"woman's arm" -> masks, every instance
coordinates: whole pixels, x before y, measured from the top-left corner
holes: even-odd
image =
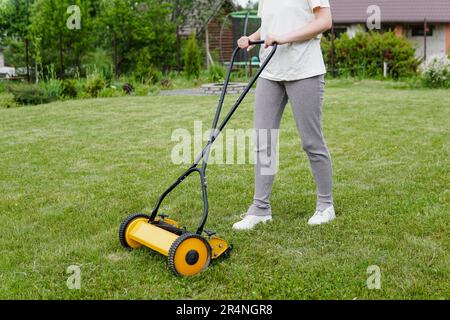
[[[250,41],[257,41],[261,39],[260,29],[257,30],[257,31],[248,37],[247,36],[241,37],[238,41],[238,46],[242,49],[247,49],[247,51],[253,50],[252,49],[256,46],[250,46]]]
[[[275,42],[281,45],[286,43],[299,42],[307,41],[328,30],[332,27],[332,16],[330,8],[318,7],[314,9],[315,20],[307,25],[303,27],[286,34],[282,35],[278,35],[268,34],[265,40],[265,46],[267,47],[273,45]]]

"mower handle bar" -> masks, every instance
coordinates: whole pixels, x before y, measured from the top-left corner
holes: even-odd
[[[206,166],[208,161],[209,153],[211,145],[213,144],[219,134],[221,133],[248,93],[275,54],[278,47],[278,45],[274,42],[272,50],[268,56],[264,61],[256,74],[241,94],[239,98],[219,125],[219,120],[228,87],[236,58],[241,48],[236,47],[233,52],[227,74],[224,82],[217,109],[211,129],[211,135],[207,145],[198,156],[195,161],[193,166],[196,168],[203,158],[203,165]],[[257,41],[250,41],[250,45],[264,44],[265,40],[259,40]]]
[[[252,87],[274,55],[278,46],[275,42],[273,48],[268,56],[264,61],[255,76],[251,80],[227,115],[219,126],[219,120],[227,91],[231,76],[232,70],[238,54],[241,49],[237,46],[233,52],[231,60],[220,97],[218,106],[214,120],[211,129],[211,135],[207,145],[198,156],[195,161],[193,166],[196,167],[203,158],[204,162],[203,165],[206,165],[210,154],[209,149],[216,139],[218,135],[222,132],[225,127]],[[256,41],[250,41],[249,44],[254,45],[264,44],[266,40],[260,40]]]
[[[249,83],[228,113],[219,125],[219,120],[233,69],[234,63],[241,48],[237,47],[234,49],[223,86],[217,110],[214,119],[209,140],[207,144],[202,151],[197,157],[191,167],[179,177],[177,181],[168,188],[160,197],[150,217],[150,223],[155,221],[157,215],[160,207],[165,198],[180,184],[190,175],[195,172],[199,173],[201,182],[204,207],[202,218],[197,230],[198,235],[202,235],[208,216],[209,208],[207,192],[206,171],[208,160],[210,155],[211,147],[232,117],[261,74],[275,54],[278,46],[275,42],[271,51],[267,57],[262,63],[259,69]],[[256,41],[249,41],[249,45],[261,45],[265,43],[264,39]],[[203,160],[201,169],[199,168],[199,164]]]
[[[249,44],[250,45],[260,45],[265,44],[265,40],[263,40],[251,41],[250,39]]]

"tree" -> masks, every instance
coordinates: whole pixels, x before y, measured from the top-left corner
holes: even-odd
[[[224,4],[225,0],[165,0],[172,7],[171,21],[176,24],[176,32],[177,40],[176,44],[177,50],[177,66],[180,70],[181,60],[181,38],[180,34],[183,28],[187,26],[197,28],[196,33],[199,31],[204,29],[211,18]]]
[[[67,66],[80,70],[80,63],[82,56],[86,54],[93,46],[92,41],[93,32],[92,32],[94,20],[91,16],[92,12],[92,4],[90,0],[36,0],[32,12],[30,29],[36,46],[40,48],[40,52],[35,53],[41,57],[43,66],[51,65],[56,61],[58,61],[56,68],[60,78],[64,78]],[[81,23],[80,28],[69,28],[67,23],[71,13],[67,11],[71,5],[75,5],[80,8],[80,15]]]
[[[172,14],[172,1],[165,0],[0,0],[0,45],[3,51],[11,52],[10,61],[20,60],[22,65],[25,39],[31,39],[31,54],[37,65],[41,75],[56,72],[61,79],[70,74],[85,74],[88,65],[102,61],[101,69],[108,69],[108,64],[103,61],[111,61],[117,76],[123,73],[132,73],[138,64],[153,66],[155,70],[167,69],[174,66],[176,61],[176,19]],[[80,28],[77,24],[70,24],[72,16],[79,11],[80,15]],[[75,11],[67,11],[71,6]]]
[[[21,38],[25,37],[28,31],[30,11],[33,4],[36,0],[0,0],[0,25],[2,28],[0,29],[5,31],[2,37],[16,37]],[[0,37],[2,36],[0,33]]]
[[[138,3],[130,0],[102,0],[101,5],[102,11],[101,20],[102,30],[105,30],[108,36],[105,44],[103,44],[111,50],[116,77],[124,72],[131,72],[142,57],[146,57],[148,65],[153,65],[159,68],[166,68],[172,65],[174,60],[175,44],[175,25],[170,18],[170,6],[166,3],[162,3],[156,0],[145,0]]]
[[[25,65],[27,69],[27,74],[29,78],[29,25],[30,21],[29,19],[31,8],[35,0],[0,0],[0,28],[3,32],[0,31],[0,47],[3,48],[6,61],[15,66],[21,66]]]
[[[192,33],[188,40],[185,55],[184,61],[185,71],[188,77],[192,77],[199,78],[202,68],[202,62],[201,53],[197,43],[196,37],[194,33]]]

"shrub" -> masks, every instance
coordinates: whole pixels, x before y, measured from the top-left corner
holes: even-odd
[[[133,80],[143,84],[147,84],[152,85],[158,83],[162,77],[162,73],[157,67],[152,64],[152,61],[155,61],[153,54],[148,47],[144,47],[138,51],[133,55],[135,61],[134,70],[132,74]]]
[[[78,84],[76,80],[72,79],[67,79],[62,82],[62,96],[64,97],[73,98],[77,97],[78,91],[77,86]]]
[[[172,79],[168,76],[163,77],[160,81],[160,86],[163,88],[168,89],[166,88],[171,88],[173,86]]]
[[[149,84],[149,85],[158,83],[161,80],[162,76],[162,72],[152,65],[146,64],[142,62],[137,64],[136,68],[133,74],[133,78],[137,81],[143,84]]]
[[[18,106],[18,105],[14,99],[14,96],[10,93],[0,93],[0,109],[3,108],[13,108]]]
[[[392,32],[381,33],[377,32],[358,32],[352,39],[346,34],[341,35],[335,42],[334,59],[335,68],[339,75],[358,77],[383,77],[383,65],[386,60],[389,74],[394,79],[416,75],[419,63],[415,56],[415,50],[413,46],[407,39],[397,36]],[[322,47],[327,64],[330,63],[331,50],[330,39],[324,38]]]
[[[104,79],[109,80],[113,79],[114,75],[114,70],[113,66],[111,62],[111,57],[105,49],[97,48],[93,51],[89,52],[83,57],[82,61],[82,65],[86,66],[86,74],[90,74],[94,73],[102,75]]]
[[[79,91],[77,95],[77,98],[80,99],[90,99],[91,97],[87,92],[83,91]]]
[[[209,82],[214,82],[224,81],[224,79],[226,72],[224,68],[220,65],[216,64],[212,66],[206,71],[206,75]]]
[[[6,85],[4,81],[0,81],[0,93],[2,93],[6,92]]]
[[[159,93],[159,88],[156,86],[152,86],[144,84],[140,84],[135,87],[134,94],[138,96],[142,96],[155,95]]]
[[[445,58],[440,59],[436,58],[429,63],[424,66],[422,75],[423,83],[426,87],[435,88],[450,88],[450,61]]]
[[[61,81],[57,79],[50,79],[41,84],[42,88],[44,89],[47,96],[53,100],[58,100],[62,95],[62,90],[63,90]]]
[[[47,96],[46,91],[42,88],[37,85],[13,85],[8,88],[9,92],[13,94],[15,100],[18,104],[25,105],[36,105],[50,102],[56,100],[56,98]]]
[[[110,88],[105,88],[101,90],[98,94],[98,97],[106,98],[115,97],[120,97],[125,95],[126,94],[122,91],[121,90],[117,90],[117,88],[113,87],[108,87]]]
[[[187,41],[187,45],[184,58],[184,69],[186,74],[188,78],[194,78],[198,79],[200,75],[202,67],[202,63],[201,52],[198,46],[196,37],[194,33],[192,33]]]
[[[232,71],[231,77],[231,81],[232,81],[241,82],[239,81],[247,82],[247,73],[245,69],[246,68],[240,68],[233,72]]]
[[[103,76],[102,76],[98,74],[92,74],[87,77],[86,88],[86,92],[92,97],[97,97],[100,91],[105,88],[106,84],[105,80],[104,80]]]

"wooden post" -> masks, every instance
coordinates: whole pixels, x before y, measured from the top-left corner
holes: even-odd
[[[37,61],[35,61],[35,84],[38,84],[39,83],[39,79],[38,66]]]
[[[424,59],[425,63],[427,59],[427,33],[428,31],[427,20],[425,17],[424,22]]]
[[[177,31],[176,44],[177,56],[176,54],[177,66],[177,71],[180,72],[181,70],[181,48],[180,41],[181,43],[180,36],[180,28],[177,24]]]
[[[249,16],[250,12],[248,11],[247,11],[245,20],[244,25],[244,33],[242,33],[246,36],[248,36],[248,28]],[[248,51],[245,51],[246,66],[245,67],[246,71],[245,69],[246,76],[249,76],[249,57],[250,55]]]
[[[211,55],[210,49],[209,36],[209,25],[208,25],[205,30],[206,46],[206,61],[207,69],[208,69],[212,66],[214,66],[214,61]]]
[[[59,46],[60,64],[60,79],[63,80],[64,78],[64,72],[65,72],[64,68],[63,51],[63,40],[62,33],[59,33]]]
[[[114,72],[116,80],[119,77],[118,58],[117,39],[117,34],[114,30],[113,44],[113,48]]]
[[[30,78],[29,58],[29,40],[27,35],[25,38],[25,60],[27,72],[27,80],[30,84],[31,79]]]
[[[332,77],[335,77],[335,54],[334,56],[335,42],[334,44],[335,37],[334,22],[332,23],[331,32],[331,44],[330,61],[331,73]]]
[[[181,72],[181,48],[180,41],[181,43],[180,34],[180,26],[179,26],[181,22],[179,21],[180,9],[180,0],[175,0],[172,11],[172,15],[171,20],[172,22],[176,23],[176,56],[177,72]]]

